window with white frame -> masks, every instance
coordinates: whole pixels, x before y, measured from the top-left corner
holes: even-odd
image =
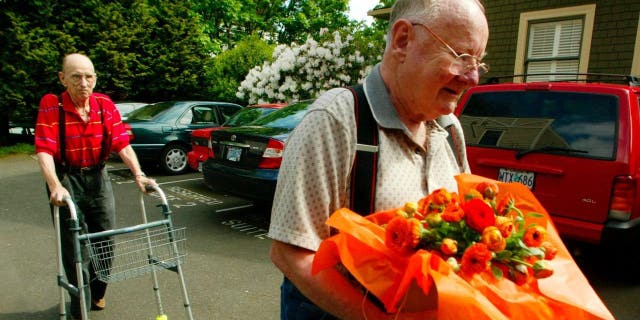
[[[528,12],[521,14],[520,18],[517,49],[514,70],[515,74],[527,73],[526,81],[550,81],[576,78],[576,73],[587,73],[596,4]],[[554,75],[547,75],[554,72]]]
[[[561,80],[564,79],[575,79],[579,69],[581,41],[583,30],[583,20],[579,18],[561,21],[536,23],[531,24],[529,30],[529,37],[526,62],[526,73],[531,75],[527,77],[527,81]],[[554,75],[541,75],[537,76],[534,74],[548,74],[555,73]]]

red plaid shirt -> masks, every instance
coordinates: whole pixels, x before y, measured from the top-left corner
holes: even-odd
[[[65,158],[67,165],[81,167],[94,166],[105,160],[111,152],[118,152],[129,144],[129,138],[126,132],[119,113],[108,96],[97,93],[92,94],[89,100],[90,106],[89,120],[86,124],[77,112],[67,91],[62,94],[63,108],[65,115],[65,134],[66,138],[65,145]],[[44,152],[53,156],[56,163],[60,163],[61,159],[59,150],[60,146],[58,95],[46,94],[40,102],[35,134],[35,148],[37,153]],[[109,152],[102,152],[102,140],[105,130],[111,143],[105,143],[111,147]],[[102,123],[100,112],[102,108],[104,123]]]

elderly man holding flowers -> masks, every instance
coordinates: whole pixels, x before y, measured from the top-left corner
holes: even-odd
[[[480,76],[489,69],[482,61],[489,33],[484,9],[478,0],[398,0],[392,10],[386,47],[381,63],[375,66],[363,84],[365,96],[374,119],[379,138],[375,201],[375,211],[401,207],[408,199],[418,199],[439,188],[456,189],[455,175],[469,170],[466,161],[456,162],[456,155],[464,153],[464,142],[452,148],[447,141],[447,132],[435,120],[441,116],[448,115],[455,109],[459,96],[469,87],[477,84]],[[287,141],[273,204],[269,235],[273,239],[271,259],[284,276],[281,292],[281,319],[372,319],[409,318],[409,314],[389,315],[340,269],[328,269],[315,275],[310,272],[319,244],[332,235],[332,229],[324,223],[333,211],[350,205],[350,181],[357,145],[354,110],[355,98],[346,88],[334,88],[319,97]],[[357,193],[369,190],[353,190]]]

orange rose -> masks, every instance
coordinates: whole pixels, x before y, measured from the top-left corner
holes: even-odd
[[[387,224],[385,232],[385,243],[388,247],[397,252],[403,254],[409,254],[414,251],[419,242],[422,229],[421,223],[418,219],[412,218],[408,219],[400,216],[394,218]]]
[[[457,253],[457,241],[454,240],[450,238],[444,238],[440,247],[440,251],[446,255],[452,255]]]
[[[535,225],[528,228],[525,232],[523,236],[523,240],[526,245],[530,247],[538,247],[542,244],[546,237],[546,229],[539,225]]]
[[[512,281],[518,285],[522,285],[528,282],[529,278],[529,273],[528,268],[523,265],[517,265],[516,267],[509,270],[509,275]]]
[[[471,189],[465,196],[465,201],[468,201],[472,199],[483,199],[483,195],[477,190],[475,189]]]
[[[468,226],[473,229],[480,233],[487,227],[495,224],[495,217],[493,209],[484,201],[479,199],[472,199],[467,202],[463,205],[463,209],[465,212],[465,220]]]
[[[545,278],[546,278],[552,275],[554,271],[553,270],[550,264],[547,260],[539,260],[534,263],[532,268],[533,272],[533,276],[538,279]]]
[[[476,185],[475,189],[479,191],[483,196],[484,199],[491,200],[495,199],[495,198],[499,191],[499,188],[497,184],[493,182],[482,182],[477,185]]]
[[[491,260],[492,254],[484,243],[475,243],[467,248],[464,253],[462,257],[461,268],[462,271],[469,275],[471,275],[487,270],[489,266],[489,261]]]
[[[514,232],[515,228],[513,221],[511,218],[503,216],[497,216],[495,222],[496,226],[500,231],[503,237],[507,238]]]
[[[457,222],[461,221],[464,217],[464,211],[461,207],[457,198],[452,198],[451,202],[447,205],[443,213],[442,214],[442,218],[444,221],[451,222]]]
[[[429,227],[435,228],[441,224],[443,219],[442,220],[442,215],[439,213],[431,213],[427,215],[425,219]]]
[[[553,260],[556,255],[558,251],[557,248],[554,247],[552,243],[548,241],[544,241],[541,246],[545,254],[544,260]]]
[[[430,197],[430,201],[434,204],[439,205],[445,205],[449,203],[451,201],[452,195],[450,192],[448,192],[446,188],[440,188],[431,193],[429,197]]]
[[[497,205],[497,214],[501,216],[505,216],[509,214],[510,211],[514,208],[515,204],[515,200],[513,196],[509,193],[505,193],[502,197]]]
[[[488,249],[494,252],[500,252],[506,248],[506,241],[501,232],[497,227],[493,226],[489,226],[483,230],[482,237],[481,239],[482,243],[486,245]]]
[[[430,213],[442,213],[447,205],[449,204],[452,198],[452,194],[448,192],[445,188],[441,188],[436,190],[430,194],[427,198],[426,203],[426,209],[425,213],[428,215]]]

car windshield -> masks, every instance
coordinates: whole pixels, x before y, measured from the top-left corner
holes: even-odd
[[[150,120],[154,118],[165,111],[171,108],[175,104],[171,102],[159,102],[161,103],[150,104],[141,108],[137,109],[133,111],[127,115],[127,121],[140,120]]]
[[[250,125],[263,126],[265,127],[276,128],[293,129],[299,123],[306,112],[308,106],[314,101],[308,100],[289,105],[273,112],[250,123]]]
[[[466,104],[460,117],[467,144],[521,150],[560,150],[573,156],[610,159],[614,157],[617,137],[619,102],[616,96],[611,95],[569,92],[527,91],[514,91],[512,92],[491,92],[474,94]]]
[[[251,122],[276,110],[278,110],[274,108],[249,107],[242,109],[236,113],[226,121],[221,126],[230,127],[240,126]]]

